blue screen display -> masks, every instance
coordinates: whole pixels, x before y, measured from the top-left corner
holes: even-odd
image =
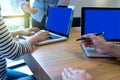
[[[50,7],[49,10],[47,22],[46,27],[46,29],[51,31],[59,33],[64,35],[68,35],[69,34],[69,30],[71,26],[72,11],[73,10],[69,8],[65,8],[61,7],[63,8],[57,7]]]
[[[84,12],[84,19],[85,17],[84,22],[84,29],[85,33],[84,31],[85,34],[89,33],[93,33],[104,32],[104,33],[103,37],[107,40],[113,40],[120,39],[120,9],[86,9]]]

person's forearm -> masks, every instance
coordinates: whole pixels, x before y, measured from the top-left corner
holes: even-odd
[[[34,35],[29,38],[28,40],[31,46],[33,46],[36,43],[38,42],[37,38],[36,40]],[[39,41],[41,41],[39,40]]]
[[[24,12],[23,6],[26,2],[26,0],[18,0],[19,6]]]
[[[30,8],[29,8],[25,5],[29,3],[24,3],[21,7],[23,11],[27,12],[27,13],[31,14]]]
[[[23,31],[22,30],[18,30],[10,33],[13,35],[11,36],[16,37],[18,35],[23,35]],[[28,40],[31,46],[33,46],[37,41],[37,40],[33,38],[36,36],[31,36],[30,40],[29,38]]]
[[[28,39],[29,42],[32,47],[37,41],[31,37],[32,38]]]
[[[12,36],[15,37],[18,35],[22,35],[22,30],[19,30],[11,32]]]
[[[120,58],[120,45],[114,44],[108,44],[108,48],[106,50],[106,54],[119,58]]]
[[[0,49],[0,53],[3,53],[4,56],[8,58],[13,59],[17,58],[21,55],[30,51],[31,49],[31,47],[27,41],[23,41],[23,40],[20,42],[16,41],[18,42],[15,41],[6,27],[2,18],[1,16],[0,18],[0,23],[2,23],[0,27],[0,35],[1,33],[0,38],[0,46],[1,44]],[[17,34],[19,34],[19,31],[17,32],[11,33],[15,36]]]
[[[34,14],[39,10],[35,7],[31,7],[29,2],[27,2],[21,6],[22,10],[30,14]]]

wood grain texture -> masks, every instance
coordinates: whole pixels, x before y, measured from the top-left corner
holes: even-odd
[[[41,46],[36,46],[32,53],[32,56],[30,55],[28,55],[32,57],[32,58],[27,57],[26,55],[25,59],[26,58],[25,60],[30,68],[32,69],[32,71],[35,75],[37,79],[38,80],[62,80],[61,76],[61,72],[62,72],[64,68],[73,67],[71,68],[82,69],[86,69],[94,78],[94,80],[120,80],[120,60],[119,60],[115,58],[90,58],[86,57],[86,56],[83,51],[80,45],[80,44],[79,40],[77,43],[75,40],[80,37],[80,27],[73,27],[71,31],[70,37],[71,38],[65,41],[61,42],[59,42],[55,43]]]

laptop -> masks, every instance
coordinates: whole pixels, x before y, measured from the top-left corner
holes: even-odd
[[[83,7],[82,9],[82,13],[81,15],[82,19],[81,34],[82,35],[90,33],[93,33],[104,32],[104,35],[103,36],[108,42],[119,43],[120,39],[120,8],[116,8],[104,7]],[[86,49],[82,44],[83,49],[85,52],[87,56],[92,57],[112,57],[108,55],[102,55],[101,53],[101,55],[94,50],[96,49],[90,48],[87,47]]]
[[[74,10],[74,6],[68,5],[70,6],[64,6],[60,5],[62,6],[53,7],[49,7],[47,20],[46,23],[46,30],[48,30],[50,32],[51,38],[48,39],[44,41],[40,42],[39,42],[35,45],[41,45],[55,42],[67,40],[69,38],[70,30],[70,29],[72,25],[73,14]]]

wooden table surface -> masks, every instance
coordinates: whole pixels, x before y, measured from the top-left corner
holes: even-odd
[[[120,80],[120,60],[119,60],[115,58],[90,58],[86,57],[86,56],[83,51],[80,45],[80,41],[75,41],[76,39],[80,37],[80,27],[75,27],[71,29],[71,31],[70,38],[68,40],[51,44],[40,46],[36,46],[33,51],[32,53],[32,57],[30,54],[26,54],[25,56],[25,60],[28,65],[34,74],[36,76],[37,80],[62,80],[61,73],[62,72],[64,68],[73,67],[71,68],[82,69],[86,69],[94,78],[94,80]]]

